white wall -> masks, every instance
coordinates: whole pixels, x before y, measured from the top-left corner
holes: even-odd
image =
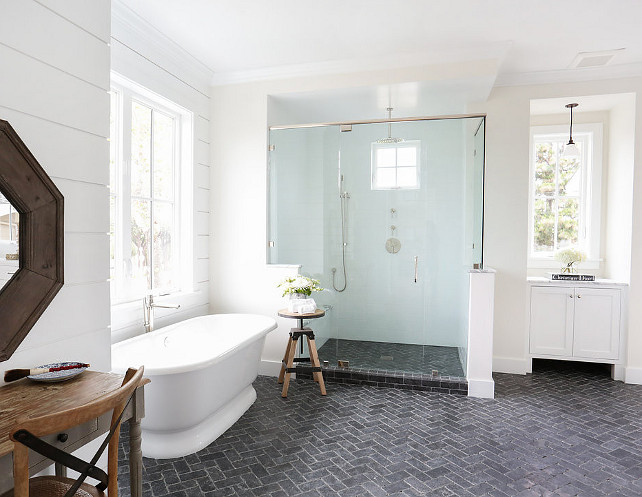
[[[109,255],[108,149],[109,119],[109,81],[110,1],[52,0],[45,6],[33,0],[2,2],[0,21],[0,119],[8,120],[63,194],[65,201],[65,285],[11,358],[2,364],[3,369],[31,366],[61,360],[77,360],[91,363],[94,370],[110,370]]]
[[[112,0],[111,70],[172,101],[193,113],[193,127],[194,133],[192,174],[193,180],[192,199],[189,198],[195,213],[191,220],[193,227],[193,275],[194,287],[181,294],[161,298],[156,301],[182,305],[179,310],[165,309],[155,309],[156,328],[199,315],[207,314],[209,309],[209,220],[210,203],[209,166],[210,131],[209,120],[210,107],[208,83],[211,73],[170,40],[166,38],[119,1]],[[142,302],[113,306],[111,315],[112,343],[143,333]],[[190,175],[182,180],[191,181]]]
[[[619,281],[628,282],[631,276],[631,231],[634,175],[635,101],[635,95],[627,95],[625,101],[614,107],[610,113],[610,131],[609,136],[607,185],[606,196],[606,224],[604,248],[605,266],[605,276]]]

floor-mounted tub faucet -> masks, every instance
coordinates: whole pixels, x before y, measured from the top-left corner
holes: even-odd
[[[163,308],[176,309],[180,308],[180,304],[156,304],[154,301],[154,296],[150,294],[150,295],[144,297],[143,301],[144,319],[144,324],[145,332],[149,332],[153,331],[154,327],[154,308]]]

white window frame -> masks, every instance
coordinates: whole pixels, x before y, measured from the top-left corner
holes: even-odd
[[[580,212],[585,213],[580,220],[580,247],[587,255],[587,259],[581,266],[587,269],[598,269],[600,261],[602,200],[602,167],[603,145],[603,127],[601,123],[573,124],[573,134],[574,138],[584,137],[585,149],[581,152],[588,160],[583,164],[582,189],[580,196]],[[554,253],[545,254],[533,252],[534,240],[535,170],[535,141],[537,137],[568,141],[569,133],[569,125],[556,125],[552,126],[532,126],[530,133],[529,156],[529,217],[528,268],[559,268],[560,263],[556,260]]]
[[[169,100],[116,73],[111,73],[111,91],[118,95],[116,136],[109,138],[116,141],[115,146],[117,160],[115,166],[116,186],[110,193],[110,197],[115,197],[115,241],[114,252],[115,258],[114,277],[111,282],[111,297],[112,307],[134,302],[138,303],[144,296],[127,292],[128,282],[128,272],[125,267],[129,260],[123,255],[131,250],[131,238],[124,235],[131,231],[131,132],[125,134],[124,130],[131,129],[131,105],[135,101],[175,119],[174,200],[174,224],[176,241],[174,259],[178,265],[177,275],[178,279],[177,283],[173,288],[157,289],[145,293],[172,295],[194,292],[193,267],[193,195],[192,191],[193,165],[193,114],[189,111]]]
[[[389,190],[413,190],[420,189],[420,182],[421,144],[421,140],[409,140],[397,143],[379,143],[375,142],[371,144],[371,190],[378,190],[382,191]],[[415,186],[399,186],[397,179],[397,172],[399,168],[411,167],[413,166],[399,166],[396,159],[394,167],[381,167],[377,165],[377,150],[384,149],[395,149],[395,154],[401,148],[412,148],[416,148],[416,162],[415,166],[416,178]],[[378,173],[379,169],[395,169],[395,187],[385,187],[377,186]]]

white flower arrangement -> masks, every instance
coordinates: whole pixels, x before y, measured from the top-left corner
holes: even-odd
[[[578,249],[569,248],[564,250],[558,251],[555,256],[556,259],[566,265],[561,268],[561,273],[573,273],[577,272],[577,268],[573,264],[586,260],[586,254]]]
[[[310,296],[312,292],[318,292],[323,291],[319,281],[303,276],[299,275],[295,278],[290,277],[281,282],[277,287],[283,287],[284,289],[282,296],[294,294],[302,294],[308,297]]]

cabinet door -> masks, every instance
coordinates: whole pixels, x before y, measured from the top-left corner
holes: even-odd
[[[620,290],[614,289],[604,289],[576,288],[575,294],[574,340],[573,355],[579,358],[608,359],[619,359],[620,329]]]
[[[573,311],[575,299],[573,287],[537,287],[533,286],[531,290],[530,333],[530,353],[537,355],[560,356],[571,356],[573,352]]]

